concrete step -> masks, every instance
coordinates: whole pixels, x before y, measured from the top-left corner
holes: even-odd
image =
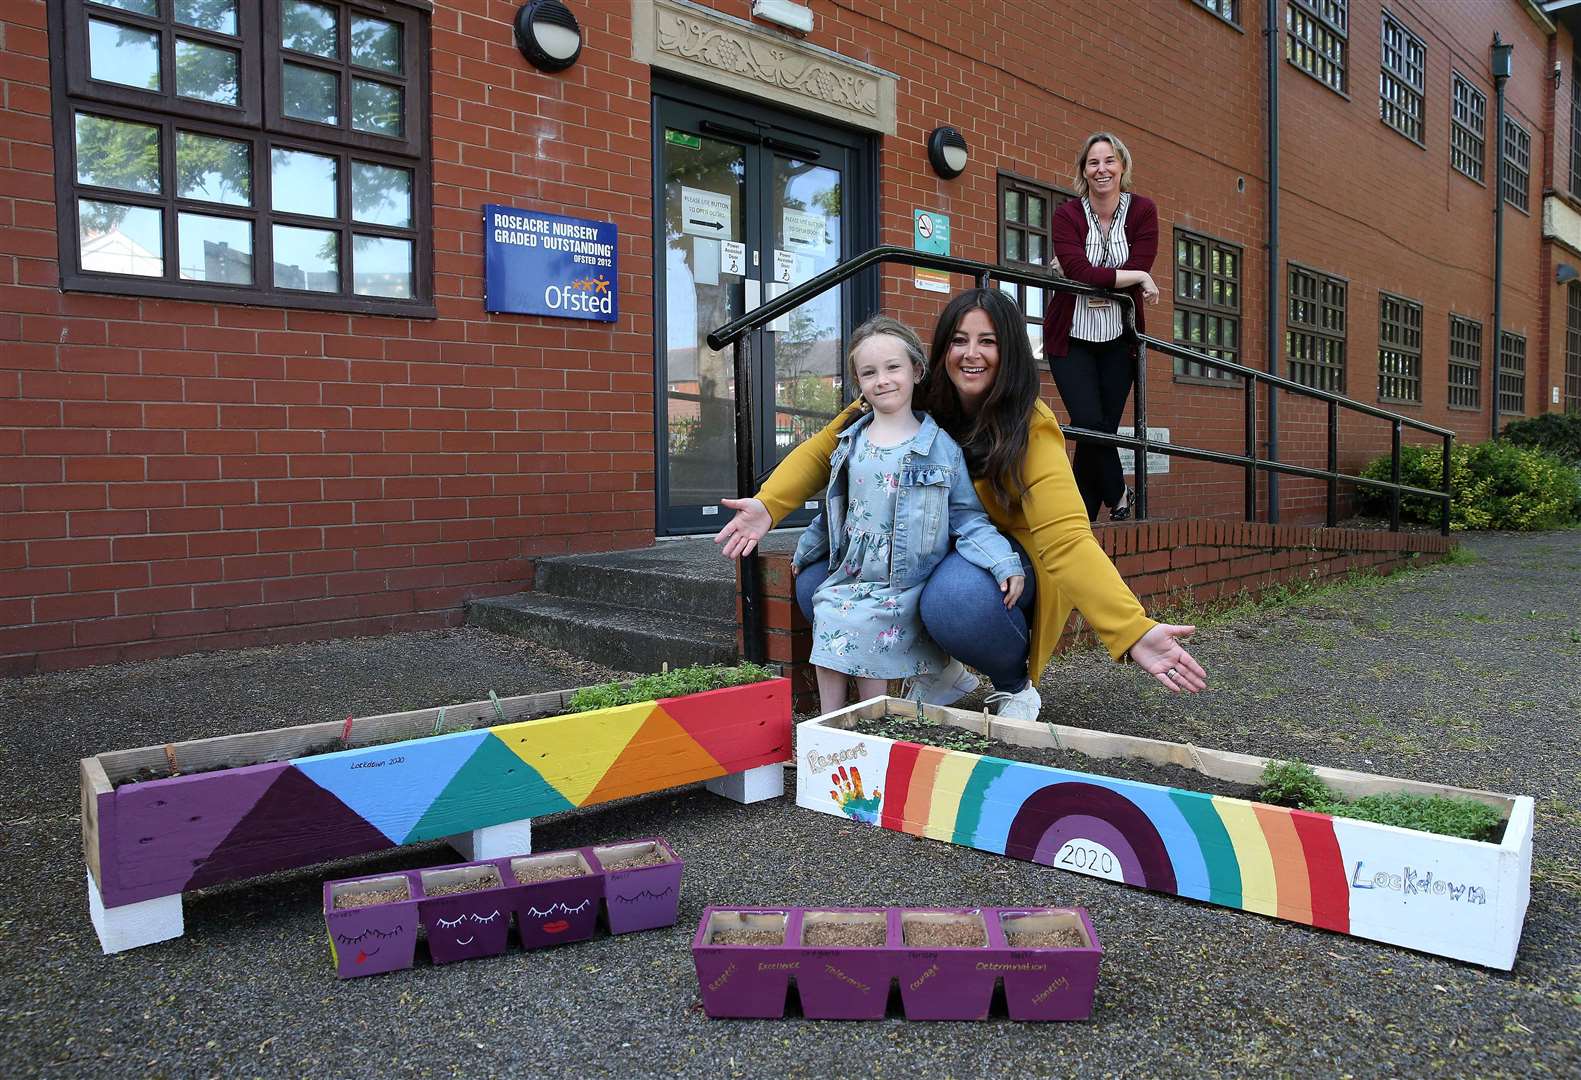
[[[466,606],[468,624],[527,638],[613,668],[641,672],[659,671],[665,662],[672,667],[696,664],[732,663],[737,660],[735,619],[721,620],[535,592],[470,601]]]
[[[539,593],[630,608],[645,608],[681,616],[723,621],[735,619],[735,567],[711,550],[707,562],[697,550],[677,550],[674,544],[660,549],[541,559],[536,566],[534,589]]]

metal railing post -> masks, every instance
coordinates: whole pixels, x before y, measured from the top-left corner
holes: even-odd
[[[1136,505],[1133,515],[1134,520],[1145,520],[1148,515],[1147,472],[1148,439],[1147,410],[1147,347],[1138,339],[1137,344],[1136,375],[1134,391],[1133,430],[1141,444],[1133,450],[1134,489]]]
[[[1447,433],[1443,438],[1443,455],[1441,480],[1444,493],[1441,503],[1441,535],[1446,536],[1450,535],[1452,495],[1451,482],[1451,466],[1453,435]]]
[[[1244,398],[1244,416],[1243,420],[1245,453],[1248,460],[1245,467],[1244,494],[1244,521],[1255,521],[1257,513],[1257,434],[1256,391],[1259,380],[1252,378],[1243,378]]]
[[[736,456],[737,461],[736,498],[750,498],[755,492],[754,466],[756,459],[754,429],[750,335],[744,334],[735,340],[733,350],[735,384],[734,389]],[[742,648],[744,659],[761,664],[766,656],[764,636],[761,569],[758,551],[754,550],[740,560]]]
[[[1402,422],[1397,418],[1392,424],[1392,438],[1391,481],[1394,486],[1391,491],[1390,530],[1396,532],[1400,531],[1401,519],[1401,494],[1399,488],[1401,473]]]
[[[1328,450],[1327,469],[1331,474],[1338,473],[1338,444],[1339,426],[1338,403],[1331,400],[1328,404]],[[1335,476],[1330,476],[1327,482],[1327,494],[1326,525],[1331,528],[1337,525],[1338,480]]]

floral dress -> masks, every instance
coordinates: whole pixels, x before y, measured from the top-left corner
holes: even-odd
[[[888,448],[869,443],[865,431],[858,434],[848,462],[848,504],[841,561],[815,593],[811,664],[859,677],[893,679],[942,670],[949,660],[923,629],[918,609],[923,582],[905,589],[890,584],[891,542],[901,467],[912,440]]]

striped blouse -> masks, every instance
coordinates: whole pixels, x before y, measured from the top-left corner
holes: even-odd
[[[1088,225],[1085,244],[1086,259],[1094,267],[1118,268],[1124,265],[1130,254],[1125,223],[1131,195],[1124,191],[1111,220],[1109,233],[1104,232],[1087,198],[1082,197],[1081,204]],[[1108,298],[1079,297],[1075,306],[1070,332],[1071,337],[1090,342],[1104,342],[1120,337],[1123,327],[1118,305]]]

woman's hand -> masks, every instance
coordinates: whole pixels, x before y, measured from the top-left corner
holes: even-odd
[[[1206,688],[1205,670],[1181,644],[1179,639],[1189,638],[1196,630],[1195,626],[1156,624],[1130,650],[1130,658],[1152,675],[1167,688],[1175,692],[1197,692]]]
[[[1151,275],[1144,272],[1140,283],[1141,293],[1145,303],[1149,305],[1156,305],[1160,298],[1160,290]]]
[[[1024,589],[1025,575],[1012,575],[999,585],[1004,596],[1004,604],[1007,609],[1013,609]]]
[[[756,498],[740,499],[722,499],[720,504],[735,511],[735,516],[714,536],[714,543],[723,545],[722,554],[729,558],[739,558],[750,554],[772,527],[773,521],[764,503]]]

